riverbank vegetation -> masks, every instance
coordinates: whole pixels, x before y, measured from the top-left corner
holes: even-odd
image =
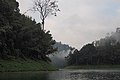
[[[51,61],[48,56],[50,54],[51,54],[56,51],[56,48],[53,48],[53,46],[55,43],[55,42],[52,38],[52,34],[51,36],[50,31],[46,31],[42,29],[41,30],[41,25],[40,23],[36,23],[36,21],[30,17],[20,13],[19,7],[19,3],[15,0],[0,0],[0,71],[13,71],[36,70],[54,70],[51,68],[47,68],[51,66],[49,66]],[[21,59],[21,61],[17,61],[20,59]],[[45,66],[42,66],[43,65]],[[45,68],[46,66],[46,69]]]
[[[120,70],[120,65],[79,65],[75,66],[68,66],[63,69],[93,69],[106,70],[112,70],[110,69],[114,70],[112,69],[116,70]]]
[[[28,59],[27,61],[19,59],[19,60],[10,61],[8,60],[0,60],[0,72],[19,72],[23,71],[21,72],[26,71],[52,71],[59,70],[53,66],[53,65],[49,63],[49,65],[47,62],[39,60],[37,61],[32,60]]]

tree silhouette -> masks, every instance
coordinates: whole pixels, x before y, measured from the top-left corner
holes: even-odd
[[[40,18],[42,25],[43,31],[44,29],[45,20],[49,15],[53,15],[56,16],[56,14],[59,10],[60,11],[58,7],[58,6],[57,2],[59,1],[53,0],[35,0],[34,3],[32,10],[35,12],[39,12]]]

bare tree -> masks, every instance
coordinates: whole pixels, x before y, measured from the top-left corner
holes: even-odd
[[[60,11],[58,7],[58,3],[57,5],[58,1],[54,0],[35,0],[34,3],[32,10],[36,12],[36,11],[39,12],[40,18],[42,25],[44,31],[44,28],[45,20],[48,16],[52,15],[56,16],[56,14],[59,10]]]

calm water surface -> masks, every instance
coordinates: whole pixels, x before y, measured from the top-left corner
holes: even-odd
[[[0,73],[0,80],[120,80],[120,70],[64,70],[60,71],[46,72],[14,72],[4,73]]]

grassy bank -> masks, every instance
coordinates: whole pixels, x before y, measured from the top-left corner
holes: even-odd
[[[20,60],[9,61],[7,60],[0,60],[0,72],[15,72],[28,71],[53,71],[58,69],[56,68],[49,63],[43,62],[45,61],[41,61],[27,60],[28,61]]]
[[[69,66],[64,69],[120,69],[120,65],[82,65],[78,66]]]

